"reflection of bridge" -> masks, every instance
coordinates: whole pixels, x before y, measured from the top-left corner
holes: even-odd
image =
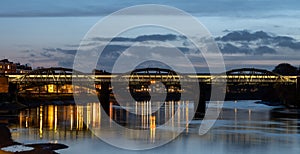
[[[227,91],[229,99],[238,99],[242,98],[257,99],[263,97],[264,93],[275,94],[273,91],[275,87],[283,88],[283,86],[294,87],[290,90],[296,91],[297,80],[297,76],[282,76],[266,70],[250,68],[235,69],[222,74],[199,74],[195,75],[187,74],[179,74],[171,70],[158,68],[150,68],[138,69],[126,74],[111,74],[98,71],[94,74],[87,74],[65,68],[46,68],[33,71],[25,75],[8,75],[10,84],[16,86],[13,86],[19,94],[37,93],[42,94],[53,94],[90,93],[96,92],[94,88],[100,90],[103,84],[105,83],[110,85],[111,81],[129,84],[128,90],[132,92],[140,92],[142,91],[147,92],[162,89],[170,93],[178,92],[182,94],[183,90],[180,86],[180,81],[189,82],[197,82],[201,85],[207,85],[207,89],[205,91],[209,90],[211,84],[216,84],[219,82],[227,82]],[[72,80],[74,81],[81,82],[92,81],[94,87],[76,86],[72,85]],[[156,83],[162,83],[164,87],[156,87],[156,90],[149,86]]]

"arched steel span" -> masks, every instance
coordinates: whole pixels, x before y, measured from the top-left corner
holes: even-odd
[[[150,100],[151,97],[150,92],[150,90],[153,94],[153,96],[166,92],[166,100],[180,100],[181,97],[182,87],[180,80],[184,77],[183,76],[173,70],[161,68],[139,68],[141,69],[136,69],[129,73],[130,75],[128,79],[129,79],[129,90],[133,98],[138,101],[141,100]],[[151,84],[155,84],[154,85],[151,89]],[[162,85],[159,84],[161,83]],[[188,88],[183,88],[186,89]]]
[[[139,81],[147,80],[145,81],[149,80],[154,79],[152,80],[168,81],[172,80],[175,81],[179,81],[180,77],[179,73],[178,73],[174,71],[169,69],[159,68],[139,68],[141,69],[136,69],[132,71],[131,70],[130,76],[130,80],[141,80]]]
[[[136,69],[131,72],[129,78],[129,87],[131,88],[135,87],[146,86],[146,87],[153,83],[154,83],[157,81],[161,82],[167,89],[171,87],[176,87],[177,89],[181,89],[181,86],[180,81],[183,77],[176,72],[172,70],[168,69],[160,68],[142,68],[140,69]]]
[[[72,74],[74,73],[77,75],[81,74],[81,75],[85,73],[83,73],[69,68],[57,67],[53,67],[49,68],[43,68],[32,71],[24,75],[20,78],[17,79],[18,82],[24,82],[28,81],[33,82],[39,81],[37,82],[46,82],[51,81],[55,82],[60,81],[72,81]]]
[[[226,74],[229,75],[267,75],[280,76],[280,75],[270,71],[262,69],[250,68],[238,68],[240,69],[235,69],[227,71]]]
[[[289,77],[286,77],[275,73],[267,70],[262,69],[250,68],[239,68],[241,69],[236,69],[230,70],[226,72],[227,78],[227,82],[250,82],[248,83],[255,82],[259,83],[262,82],[292,82]]]
[[[178,74],[174,71],[169,69],[159,68],[139,68],[141,69],[136,69],[130,72],[132,73],[136,73],[149,74],[165,74],[163,75],[170,74]]]
[[[66,85],[72,85],[72,80],[80,80],[84,79],[85,80],[90,77],[87,76],[86,77],[84,73],[68,68],[58,67],[53,67],[49,68],[43,68],[35,70],[24,75],[19,78],[14,79],[12,82],[15,82],[18,86],[18,88],[20,91],[35,87],[40,87],[46,85],[52,84],[57,86]]]

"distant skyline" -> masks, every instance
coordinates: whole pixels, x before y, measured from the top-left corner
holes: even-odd
[[[150,3],[174,6],[187,12],[199,19],[207,28],[212,34],[214,38],[219,38],[218,42],[224,54],[225,63],[228,69],[240,67],[257,67],[269,69],[280,63],[286,62],[298,67],[300,58],[300,42],[300,1],[294,0],[281,1],[279,0],[214,0],[204,1],[181,1],[177,0],[167,1],[155,0]],[[58,0],[47,0],[42,2],[38,0],[1,0],[0,5],[0,53],[1,59],[7,58],[16,62],[27,63],[31,63],[33,67],[44,66],[44,67],[55,66],[67,67],[72,59],[77,46],[86,33],[94,24],[105,16],[120,9],[134,5],[148,4],[150,2],[143,0],[108,1],[88,0],[66,0],[62,1]],[[256,40],[225,40],[219,39],[235,32],[245,32],[244,29],[250,33],[243,33],[242,39],[260,31],[272,37],[273,38],[260,38]],[[129,33],[123,37],[133,38],[149,34],[145,32],[141,33]],[[290,40],[280,40],[284,42],[276,42],[275,37],[282,37],[290,38]],[[265,54],[256,53],[261,51]]]

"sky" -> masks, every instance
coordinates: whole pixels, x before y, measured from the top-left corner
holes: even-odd
[[[205,26],[215,39],[223,55],[226,67],[228,69],[243,67],[256,67],[270,70],[280,63],[290,63],[298,67],[300,58],[300,1],[296,0],[206,0],[195,0],[191,1],[183,0],[154,0],[150,1],[142,0],[112,0],[108,1],[90,0],[46,0],[42,1],[38,0],[0,0],[0,59],[7,58],[12,61],[24,63],[29,63],[35,68],[40,66],[47,67],[53,66],[72,67],[72,62],[78,46],[91,27],[106,16],[120,9],[136,5],[149,4],[159,4],[171,6],[178,8],[190,14],[196,18]],[[121,37],[134,39],[143,36],[148,41],[165,42],[166,40],[153,39],[153,31],[145,31],[141,30],[125,34]],[[117,56],[121,54],[112,54],[126,48],[131,41],[123,40],[115,41],[111,48],[107,50],[108,55]],[[199,72],[204,71],[204,65],[197,61],[197,55],[187,52],[199,67]],[[176,41],[186,42],[180,35],[174,34],[176,39],[168,39],[169,42]],[[165,37],[172,36],[164,31],[154,31],[163,34]],[[181,44],[181,49],[186,48],[192,49]],[[104,63],[108,65],[112,65],[109,61]],[[111,58],[113,61],[116,57]],[[105,67],[103,69],[110,69]]]

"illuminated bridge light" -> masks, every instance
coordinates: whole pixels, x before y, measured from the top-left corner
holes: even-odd
[[[73,74],[72,69],[62,68],[51,68],[47,69],[36,70],[24,75],[19,74],[7,75],[9,79],[9,82],[16,83],[18,88],[19,93],[58,93],[96,93],[95,88],[100,90],[101,83],[114,81],[119,82],[133,82],[137,85],[143,82],[145,82],[156,85],[157,81],[170,83],[179,85],[180,81],[208,83],[217,83],[215,84],[226,82],[229,84],[234,83],[248,84],[275,83],[280,83],[295,84],[297,81],[297,76],[283,76],[264,70],[249,68],[237,69],[226,72],[226,75],[222,74],[199,74],[195,75],[187,74],[177,74],[171,70],[154,68],[139,69],[131,75],[116,74],[110,75],[112,74],[85,74],[83,73]],[[72,81],[83,82],[87,82],[94,81],[94,86],[88,87],[72,86]],[[168,92],[182,92],[183,89],[170,88]],[[142,88],[137,91],[151,91],[147,88]],[[32,87],[35,85],[39,85],[40,86]],[[112,90],[113,86],[109,88]]]
[[[155,80],[151,80],[150,82],[151,84],[155,84],[157,82]]]

